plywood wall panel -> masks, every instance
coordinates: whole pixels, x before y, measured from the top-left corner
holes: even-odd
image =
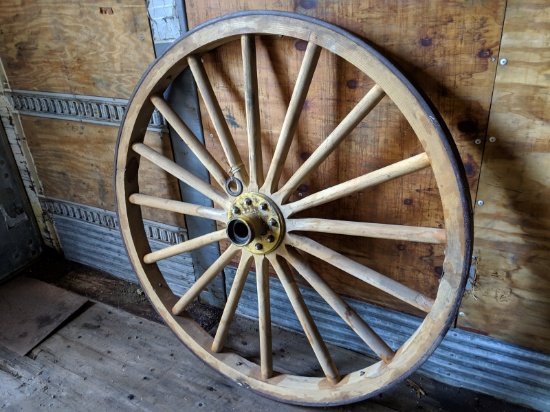
[[[13,89],[33,90],[67,94],[78,94],[104,97],[128,98],[143,73],[154,58],[154,53],[145,1],[119,0],[99,4],[71,1],[61,3],[52,0],[18,1],[2,2],[0,10],[0,54]],[[45,195],[114,211],[113,178],[115,145],[118,128],[93,124],[23,116],[23,125],[44,189]],[[145,161],[139,178],[144,191],[179,200],[179,191],[175,180]],[[144,211],[144,218],[184,227],[183,217],[148,209]],[[165,134],[148,132],[146,139],[156,149],[172,158],[172,152],[169,140]]]
[[[340,1],[307,2],[279,1],[248,1],[224,2],[208,0],[186,4],[190,27],[230,12],[257,9],[293,11],[332,22],[367,39],[403,66],[404,72],[427,92],[447,122],[458,145],[467,170],[472,190],[476,189],[481,159],[481,143],[484,138],[496,64],[491,58],[497,55],[504,5],[500,2],[473,3],[451,2],[442,7],[439,2],[395,3]],[[423,150],[412,130],[391,100],[386,97],[346,140],[292,196],[292,201],[419,153]],[[347,63],[323,50],[308,94],[294,142],[287,157],[282,180],[287,180],[374,84],[372,80]],[[308,212],[308,216],[322,216],[334,219],[438,227],[444,224],[437,186],[431,171],[426,170],[359,193]],[[435,296],[441,275],[444,247],[368,239],[343,239],[337,236],[312,236],[328,246],[366,265],[430,296]],[[264,150],[264,171],[268,169],[305,49],[305,42],[275,37],[257,38],[259,94]],[[241,52],[239,42],[234,42],[202,57],[220,104],[243,158],[247,159]],[[316,268],[334,288],[344,294],[407,312],[413,312],[412,308],[370,287],[358,287],[357,282],[324,263],[315,262]],[[203,115],[203,126],[207,145],[227,168],[214,128],[208,116]]]
[[[142,74],[154,58],[154,53],[145,2],[140,0],[123,0],[100,2],[88,2],[44,0],[5,0],[0,7],[0,54],[8,77],[14,89],[19,89],[113,97],[128,98]]]
[[[433,101],[448,125],[459,148],[466,167],[471,188],[475,191],[479,174],[482,146],[474,142],[478,139],[484,140],[498,55],[502,24],[506,2],[501,1],[471,2],[454,1],[446,2],[433,1],[411,2],[354,1],[328,0],[323,1],[287,0],[241,0],[230,2],[215,0],[207,0],[199,2],[186,1],[186,10],[190,28],[210,19],[232,12],[250,10],[268,10],[291,11],[318,18],[335,24],[369,41],[403,67],[405,74],[421,87]],[[333,76],[360,89],[361,85],[351,72],[336,70]],[[342,101],[337,95],[332,95],[338,99],[339,108]],[[283,91],[289,87],[282,85]]]
[[[550,87],[550,4],[545,0],[508,1],[504,26],[500,58],[506,58],[508,63],[498,68],[487,136],[494,137],[486,145],[478,194],[478,200],[484,203],[475,207],[475,245],[474,252],[477,256],[477,280],[473,291],[465,296],[461,309],[464,315],[459,318],[459,326],[482,331],[496,337],[550,353]]]
[[[118,130],[116,127],[26,116],[22,116],[23,126],[46,196],[52,197],[114,211],[113,171],[114,153]],[[176,180],[155,166],[144,160],[139,175],[141,190],[145,193],[173,199],[179,199],[179,192]],[[172,153],[168,136],[161,133],[148,131],[145,140],[151,147],[169,157]],[[144,218],[177,226],[184,227],[182,216],[151,209],[144,209]]]

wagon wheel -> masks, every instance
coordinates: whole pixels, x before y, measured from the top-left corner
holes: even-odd
[[[145,292],[160,315],[186,346],[208,364],[230,378],[264,395],[291,403],[323,405],[348,403],[371,396],[399,381],[420,366],[440,342],[454,318],[463,290],[471,252],[470,203],[458,156],[444,124],[423,97],[395,67],[369,45],[337,27],[308,17],[280,12],[244,12],[210,21],[189,32],[149,68],[134,91],[119,134],[116,162],[116,193],[119,221],[129,256]],[[295,201],[288,201],[290,195],[335,149],[384,96],[388,96],[396,105],[417,135],[424,152]],[[433,170],[440,194],[445,223],[444,229],[297,217],[297,213],[428,167]],[[370,77],[376,84],[286,182],[280,181],[284,160],[287,156],[320,52],[323,48],[347,61]],[[446,245],[444,271],[434,300],[315,241],[309,235],[311,231]],[[255,38],[264,35],[278,35],[306,41],[307,46],[271,164],[265,177],[262,167],[260,121],[257,93]],[[394,350],[331,288],[308,262],[305,255],[318,258],[428,314],[416,331],[401,347]],[[249,155],[247,163],[241,158],[213,91],[200,56],[223,44],[240,39],[245,80],[244,100],[246,109]],[[314,377],[282,373],[273,366],[269,290],[269,264],[274,269],[308,338],[324,376]],[[291,267],[300,274],[380,359],[376,364],[343,375],[339,372],[298,288]],[[220,140],[233,178],[189,130],[162,96],[169,85],[189,65]],[[223,229],[152,253],[142,224],[141,205],[211,219],[226,225]],[[257,364],[225,349],[224,343],[248,273],[254,261],[256,269],[259,322],[260,360]],[[182,297],[173,294],[155,262],[160,260],[229,238],[230,245]],[[207,183],[143,143],[146,128],[155,106],[204,165],[217,185]],[[216,334],[212,337],[187,315],[186,308],[234,258],[240,261]],[[141,156],[180,179],[213,201],[214,208],[141,194],[137,177]]]

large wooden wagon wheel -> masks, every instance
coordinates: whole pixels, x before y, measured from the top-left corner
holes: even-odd
[[[461,165],[452,141],[439,116],[403,75],[385,58],[363,41],[332,25],[310,18],[289,13],[263,11],[238,13],[208,22],[189,32],[148,69],[133,94],[120,131],[116,161],[116,193],[119,221],[129,256],[145,292],[160,315],[186,346],[209,365],[235,381],[264,395],[292,403],[316,405],[343,404],[372,396],[405,377],[425,361],[443,337],[454,318],[463,290],[471,252],[470,203]],[[388,96],[400,110],[420,140],[424,152],[291,202],[288,197],[335,149],[384,96]],[[339,56],[369,76],[376,83],[289,179],[280,182],[283,165],[288,153],[321,49]],[[300,217],[304,211],[431,166],[435,176],[443,208],[444,228],[433,228]],[[308,235],[313,232],[318,232],[446,245],[443,272],[435,300],[315,241]],[[268,172],[263,175],[255,41],[257,36],[285,35],[308,43]],[[318,258],[426,313],[426,317],[413,335],[399,348],[392,349],[315,270],[303,256]],[[269,278],[269,264],[277,275],[307,336],[324,376],[316,377],[295,375],[278,371],[272,356]],[[226,43],[241,40],[245,88],[242,92],[246,110],[249,159],[241,158],[214,93],[201,59],[202,55]],[[345,374],[340,373],[297,286],[295,272],[316,291],[380,359],[377,363]],[[162,96],[169,85],[188,66],[191,70],[231,168],[229,173],[190,131]],[[141,206],[212,219],[226,226],[220,230],[153,253],[150,249],[142,222]],[[223,348],[247,275],[254,261],[258,299],[260,355],[258,364]],[[229,247],[183,296],[174,296],[155,262],[225,239],[230,241]],[[145,131],[154,108],[158,109],[207,169],[214,183],[207,183],[143,143]],[[236,258],[240,262],[215,336],[210,335],[191,319],[185,310],[223,268]],[[137,178],[141,156],[183,181],[213,201],[213,208],[141,194]]]

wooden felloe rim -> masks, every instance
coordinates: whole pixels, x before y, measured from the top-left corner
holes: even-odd
[[[444,336],[455,316],[463,291],[471,255],[470,200],[459,158],[443,122],[427,101],[394,66],[371,46],[347,32],[324,22],[292,13],[257,11],[232,14],[206,23],[189,32],[151,65],[135,89],[121,127],[117,145],[115,181],[118,218],[128,254],[146,294],[162,318],[191,351],[221,373],[263,395],[291,403],[322,406],[348,403],[374,395],[406,377],[424,362]],[[273,159],[286,158],[320,52],[325,49],[349,62],[369,76],[376,84],[287,182],[278,190],[283,161],[273,161],[265,177],[262,170],[260,122],[257,93],[255,38],[264,35],[278,35],[303,40],[308,44]],[[289,195],[338,145],[384,96],[388,96],[404,115],[421,142],[425,152],[293,202],[287,202]],[[292,217],[298,212],[348,195],[362,189],[426,168],[432,167],[439,189],[445,221],[445,229]],[[302,234],[310,232],[340,233],[446,245],[444,271],[436,298],[432,299],[328,248]],[[159,260],[228,238],[228,231],[224,229],[152,253],[142,224],[141,205],[215,220],[226,224],[231,216],[234,242],[181,298],[173,294],[156,264]],[[315,256],[427,313],[421,327],[395,352],[323,280],[303,259],[301,253]],[[325,377],[308,377],[277,372],[272,363],[268,264],[273,267],[289,298],[324,373]],[[244,97],[247,119],[249,159],[241,159],[201,61],[200,55],[226,43],[241,40],[245,83]],[[330,305],[381,359],[375,364],[341,376],[310,314],[288,266],[293,267]],[[190,131],[162,96],[167,87],[188,66],[191,70],[231,167],[230,174],[244,184],[238,206],[224,189],[230,176]],[[223,344],[252,262],[255,262],[259,308],[260,363],[256,364],[224,348]],[[143,143],[146,128],[154,108],[158,109],[203,164],[221,189],[208,184]],[[189,317],[184,310],[234,257],[241,258],[216,336],[212,337]],[[213,201],[213,208],[140,194],[137,175],[141,156],[194,188]],[[265,212],[270,207],[277,210],[264,218],[257,205],[249,211],[247,194],[266,198]],[[282,220],[279,232],[268,228],[278,217]],[[264,248],[276,240],[277,245],[266,253]]]

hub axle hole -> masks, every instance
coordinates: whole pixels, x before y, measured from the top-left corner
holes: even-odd
[[[228,224],[227,229],[227,234],[230,240],[235,244],[241,246],[248,245],[246,244],[250,243],[253,237],[253,233],[252,229],[247,222],[239,218],[231,220]]]

